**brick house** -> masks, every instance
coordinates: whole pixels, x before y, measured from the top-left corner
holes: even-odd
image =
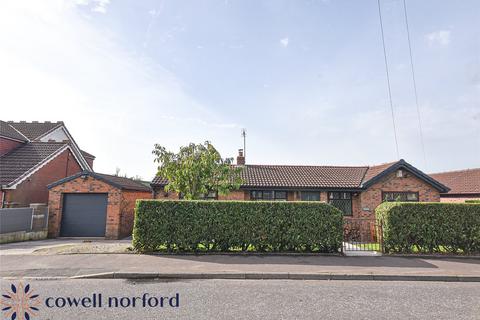
[[[243,168],[241,175],[243,182],[239,190],[233,191],[229,195],[216,197],[221,200],[263,200],[286,201],[321,201],[328,202],[343,211],[346,217],[359,218],[373,218],[375,208],[383,201],[394,201],[398,200],[407,201],[436,202],[440,201],[440,194],[448,192],[449,188],[411,165],[403,160],[376,166],[308,166],[286,165],[253,165],[245,164],[245,158],[240,150],[236,165]],[[156,199],[179,199],[178,195],[173,193],[165,192],[164,188],[169,182],[160,177],[155,177],[151,185]]]
[[[63,122],[8,122],[0,121],[0,177],[1,207],[28,206],[32,203],[48,203],[47,185],[55,181],[82,171],[93,171],[94,156],[80,149],[65,126]]]
[[[49,193],[49,216],[48,237],[104,237],[108,239],[118,239],[130,236],[133,228],[135,203],[137,199],[152,199],[152,193],[148,184],[122,177],[85,171],[60,180],[48,185]]]
[[[454,171],[430,174],[430,176],[445,185],[450,189],[448,192],[440,194],[440,202],[465,202],[465,200],[480,200],[480,168],[472,168],[474,169],[469,169]]]

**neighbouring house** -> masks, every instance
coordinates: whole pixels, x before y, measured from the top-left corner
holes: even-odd
[[[84,171],[60,180],[48,185],[49,193],[49,216],[48,237],[104,237],[108,239],[117,239],[130,236],[133,228],[135,203],[137,199],[152,199],[152,194],[149,184],[127,178],[88,171]]]
[[[81,150],[67,129],[63,122],[11,122],[0,121],[0,179],[1,207],[21,207],[28,206],[32,203],[48,203],[48,193],[47,184],[83,171],[93,171],[94,156]]]
[[[440,202],[465,202],[465,200],[480,200],[480,168],[469,169],[430,174],[431,177],[448,187],[450,189],[448,192],[440,194]]]
[[[241,149],[236,163],[243,168],[241,175],[244,181],[239,190],[234,191],[226,196],[214,197],[221,200],[262,200],[285,201],[321,201],[328,202],[343,211],[345,216],[355,218],[373,218],[375,208],[384,201],[409,201],[436,202],[440,201],[440,195],[449,192],[448,187],[403,160],[375,166],[312,166],[290,165],[253,165],[245,164],[245,158]],[[163,190],[169,181],[161,177],[155,177],[151,185],[156,199],[178,199],[179,195]]]

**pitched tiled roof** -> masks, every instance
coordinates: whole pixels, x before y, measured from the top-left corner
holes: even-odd
[[[386,163],[374,166],[370,166],[366,172],[366,173],[363,179],[363,183],[365,183],[369,181],[393,165],[397,163],[398,162],[389,162],[391,163]]]
[[[451,194],[480,194],[480,168],[473,168],[475,169],[470,169],[455,171],[445,172],[439,173],[429,174],[431,177],[445,185],[451,189],[448,193]]]
[[[401,159],[399,161],[373,166],[306,166],[284,165],[244,165],[241,174],[244,183],[240,186],[243,188],[286,188],[309,189],[333,188],[344,189],[359,189],[367,188],[386,175],[398,169],[403,168],[412,173],[419,178],[430,184],[442,192],[449,190],[443,185]],[[168,184],[168,180],[160,177],[155,177],[152,182],[152,186],[163,186]]]
[[[60,122],[14,122],[10,121],[7,123],[19,131],[30,140],[34,140],[53,130],[55,128],[63,125],[63,122],[59,121]]]
[[[38,165],[64,147],[68,145],[60,142],[32,142],[24,145],[1,157],[0,158],[0,185],[8,185],[24,174]]]
[[[27,141],[24,136],[23,136],[8,123],[0,120],[0,136],[3,136],[9,138],[26,142]]]
[[[244,165],[240,175],[244,181],[241,187],[248,188],[261,187],[285,188],[359,188],[361,184],[368,167],[364,166],[355,167],[333,166],[306,166],[284,165]],[[168,181],[160,177],[155,177],[152,182],[152,185],[166,185]]]
[[[168,179],[162,178],[164,177],[156,176],[152,179],[152,185],[163,186],[167,185],[168,183]]]
[[[129,178],[116,176],[112,175],[98,173],[94,173],[94,175],[99,176],[108,181],[119,186],[123,189],[134,190],[147,191],[151,191],[150,187],[146,185],[140,181],[137,181]]]
[[[275,165],[247,165],[241,173],[244,182],[243,187],[283,187],[306,188],[323,188],[327,187],[342,188],[356,188],[360,186],[363,177],[368,167],[348,167],[326,166],[297,166]]]
[[[83,175],[92,177],[99,180],[103,181],[117,188],[122,189],[140,191],[145,191],[150,192],[151,188],[145,183],[141,181],[137,181],[129,178],[93,172],[88,171],[84,171],[73,175],[57,181],[47,186],[49,188],[51,188],[75,179]]]

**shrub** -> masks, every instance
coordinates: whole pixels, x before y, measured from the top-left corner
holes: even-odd
[[[383,236],[385,251],[393,253],[461,253],[468,254],[480,252],[480,204],[436,203],[415,203],[389,202],[377,206],[376,213],[377,218],[383,225]]]
[[[161,250],[182,252],[201,251],[272,251],[279,252],[286,251],[309,252],[338,252],[341,247],[343,218],[341,211],[325,203],[311,202],[270,202],[238,201],[179,201],[137,200],[133,237],[133,246],[140,251],[157,251]]]
[[[480,199],[476,200],[478,199],[475,199],[471,200],[465,200],[465,203],[479,203],[480,205]]]

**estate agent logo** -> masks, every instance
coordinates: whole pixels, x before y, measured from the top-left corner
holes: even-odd
[[[28,320],[33,319],[32,316],[36,316],[36,312],[39,311],[38,306],[42,303],[39,299],[39,295],[34,293],[29,284],[25,286],[21,282],[18,287],[11,283],[10,291],[5,294],[2,294],[2,299],[0,300],[0,304],[2,312],[2,316],[6,319],[11,320]]]

